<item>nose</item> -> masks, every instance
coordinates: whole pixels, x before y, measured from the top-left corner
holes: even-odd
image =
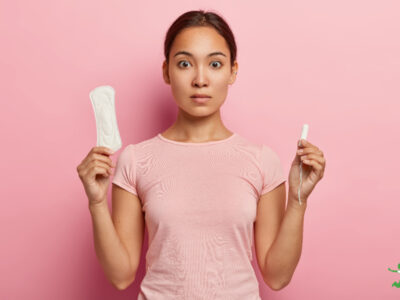
[[[199,68],[196,72],[195,77],[193,81],[193,85],[197,87],[200,87],[208,85],[206,75],[204,71],[200,69]]]

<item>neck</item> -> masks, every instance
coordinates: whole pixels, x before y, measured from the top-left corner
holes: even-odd
[[[202,142],[212,140],[223,139],[230,136],[234,133],[227,129],[223,123],[220,114],[220,110],[217,110],[214,114],[200,117],[187,114],[187,113],[182,110],[179,110],[177,118],[171,127],[162,133],[164,136],[171,139],[189,142]]]

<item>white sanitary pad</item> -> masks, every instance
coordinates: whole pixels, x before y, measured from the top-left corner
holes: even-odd
[[[95,115],[96,124],[97,132],[97,146],[102,146],[107,147],[111,149],[115,152],[121,148],[122,144],[118,128],[115,109],[115,93],[114,89],[110,86],[99,86],[92,90],[89,94]]]

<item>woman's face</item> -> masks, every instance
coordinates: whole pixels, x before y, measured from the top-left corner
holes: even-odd
[[[230,50],[225,40],[214,28],[208,27],[190,27],[183,30],[177,35],[173,43],[169,56],[169,65],[164,60],[163,69],[163,74],[165,82],[171,85],[172,92],[178,107],[191,115],[198,116],[205,116],[216,112],[224,102],[226,98],[228,89],[228,85],[233,84],[236,78],[235,72],[238,66],[237,61],[231,68],[230,61]],[[197,103],[190,97],[194,94],[205,94],[211,97],[206,103]],[[216,52],[221,54],[217,54],[209,55]]]

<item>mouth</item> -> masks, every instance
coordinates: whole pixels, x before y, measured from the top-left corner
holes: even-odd
[[[191,97],[191,98],[195,103],[199,103],[199,104],[208,102],[211,98],[212,97]]]
[[[195,94],[190,97],[194,102],[198,103],[202,104],[200,103],[205,103],[211,99],[211,96],[204,94]]]
[[[211,98],[211,96],[204,94],[195,94],[190,97],[192,98]]]

